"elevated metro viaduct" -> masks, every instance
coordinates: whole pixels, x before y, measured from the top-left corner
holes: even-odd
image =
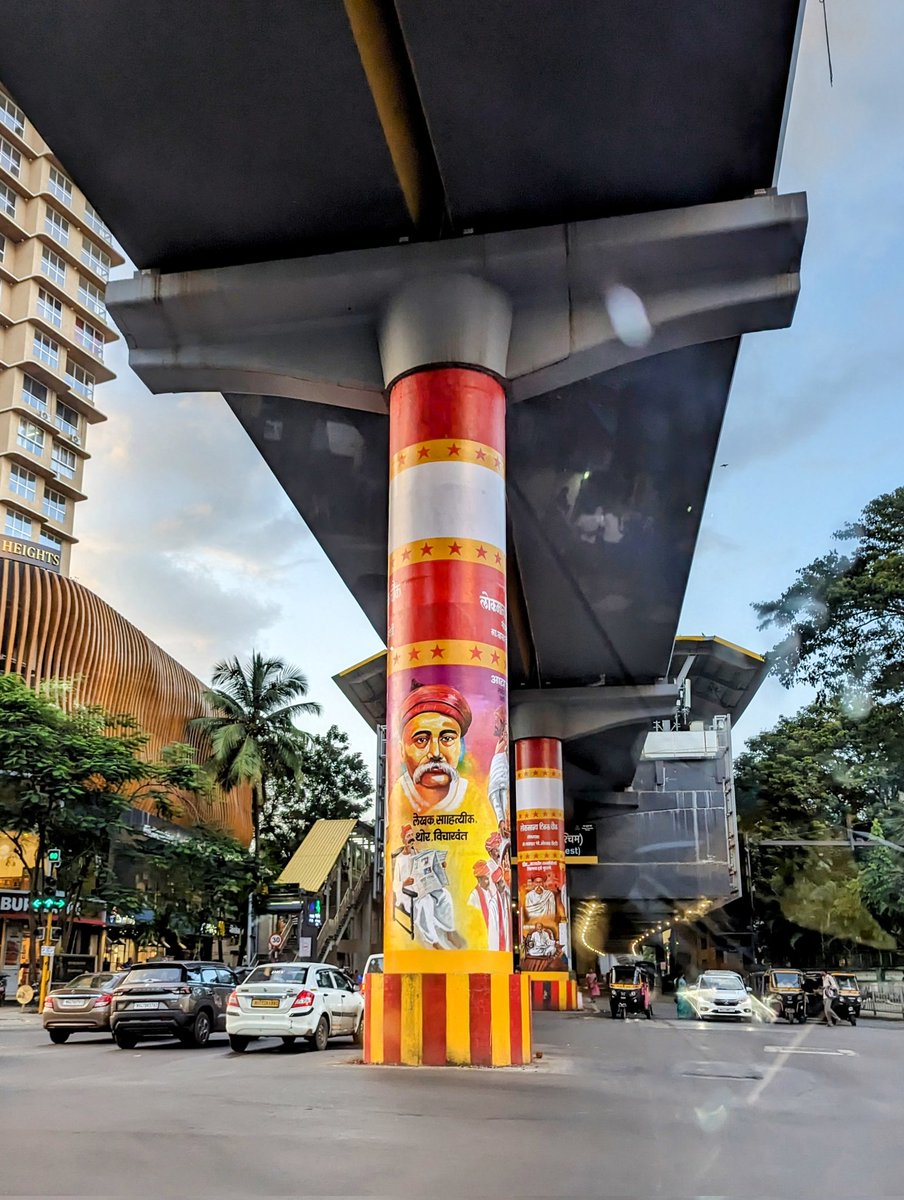
[[[795,307],[806,222],[805,197],[775,192],[803,12],[802,0],[572,3],[539,9],[502,0],[327,0],[177,4],[147,0],[140,20],[114,0],[94,0],[91,16],[8,0],[17,38],[0,45],[0,76],[37,122],[135,263],[139,275],[108,288],[109,307],[129,343],[132,366],[153,392],[220,390],[389,647],[387,864],[411,930],[387,921],[386,974],[366,1055],[371,1061],[515,1063],[531,1053],[524,977],[513,976],[507,892],[509,746],[514,733],[521,879],[538,893],[527,915],[536,945],[561,942],[564,776],[582,779],[576,805],[629,786],[651,721],[673,712],[676,691],[668,678],[676,628],[741,335],[789,325]],[[585,736],[571,736],[577,707]]]

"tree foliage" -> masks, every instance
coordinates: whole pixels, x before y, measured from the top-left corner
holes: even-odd
[[[261,806],[267,804],[269,782],[299,778],[302,752],[309,736],[294,724],[300,716],[320,714],[320,706],[316,702],[303,700],[308,690],[307,678],[301,671],[278,658],[266,658],[257,651],[253,651],[246,665],[234,658],[216,663],[212,675],[213,687],[205,693],[205,700],[214,711],[214,715],[197,718],[194,723],[209,737],[212,749],[211,762],[218,783],[227,791],[246,783],[252,788],[252,822],[256,847],[259,840]]]
[[[775,671],[787,686],[800,681],[815,686],[822,697],[831,694],[846,695],[854,706],[871,700],[900,701],[904,698],[904,486],[874,499],[865,507],[859,520],[840,529],[834,537],[848,549],[829,552],[799,570],[795,581],[778,599],[754,605],[764,628],[773,625],[785,630],[787,637],[772,653]]]
[[[98,707],[78,707],[68,714],[48,694],[31,691],[17,675],[2,675],[0,685],[0,824],[19,856],[32,899],[45,889],[44,862],[48,849],[57,848],[63,853],[56,886],[65,892],[69,914],[88,892],[104,900],[118,896],[119,888],[111,869],[113,843],[123,827],[123,813],[141,801],[173,811],[178,805],[178,793],[201,782],[197,769],[189,760],[190,747],[172,747],[161,762],[150,762],[141,757],[148,740],[128,714],[108,714]],[[30,914],[30,932],[34,933],[35,917]]]
[[[173,956],[196,951],[202,938],[222,939],[229,927],[242,924],[245,901],[255,879],[254,859],[235,839],[215,830],[202,828],[180,835],[148,836],[132,841],[126,855],[139,866],[146,882],[142,889],[133,893],[126,909],[150,908],[155,915],[146,936],[155,944],[162,943]]]
[[[322,818],[339,819],[361,816],[372,799],[374,788],[370,774],[360,753],[351,751],[348,735],[333,724],[325,734],[312,735],[301,751],[299,781],[285,780],[275,791],[262,819],[262,850],[275,870],[283,867],[315,821]]]

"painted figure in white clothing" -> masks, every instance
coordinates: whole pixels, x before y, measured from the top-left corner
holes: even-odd
[[[457,949],[464,945],[463,940],[455,929],[454,909],[449,889],[445,887],[431,891],[419,896],[415,885],[415,872],[416,842],[414,832],[410,825],[404,825],[401,830],[402,849],[393,856],[393,876],[392,883],[394,904],[409,916],[412,921],[416,940],[428,949]]]

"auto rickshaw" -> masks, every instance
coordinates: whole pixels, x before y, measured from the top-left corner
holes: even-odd
[[[807,1016],[806,1004],[802,972],[792,968],[769,968],[751,972],[750,981],[753,994],[777,1019],[785,1019],[789,1024],[806,1022]]]
[[[613,1019],[625,1018],[629,1015],[642,1015],[649,1019],[653,1018],[652,995],[655,978],[655,969],[652,964],[642,961],[628,963],[617,964],[612,967],[609,977],[610,1009]]]
[[[833,1011],[841,1020],[849,1021],[854,1026],[860,1014],[862,999],[859,984],[855,974],[845,969],[828,970],[835,980],[839,993],[835,998],[832,1005]],[[803,981],[807,1000],[807,1016],[819,1019],[823,1016],[823,970],[805,973]]]

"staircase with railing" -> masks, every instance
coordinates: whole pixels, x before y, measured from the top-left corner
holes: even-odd
[[[370,901],[370,892],[369,888],[372,867],[368,865],[345,894],[335,915],[325,922],[317,937],[316,951],[318,960],[325,961],[337,943],[341,939],[352,916],[363,895]]]

